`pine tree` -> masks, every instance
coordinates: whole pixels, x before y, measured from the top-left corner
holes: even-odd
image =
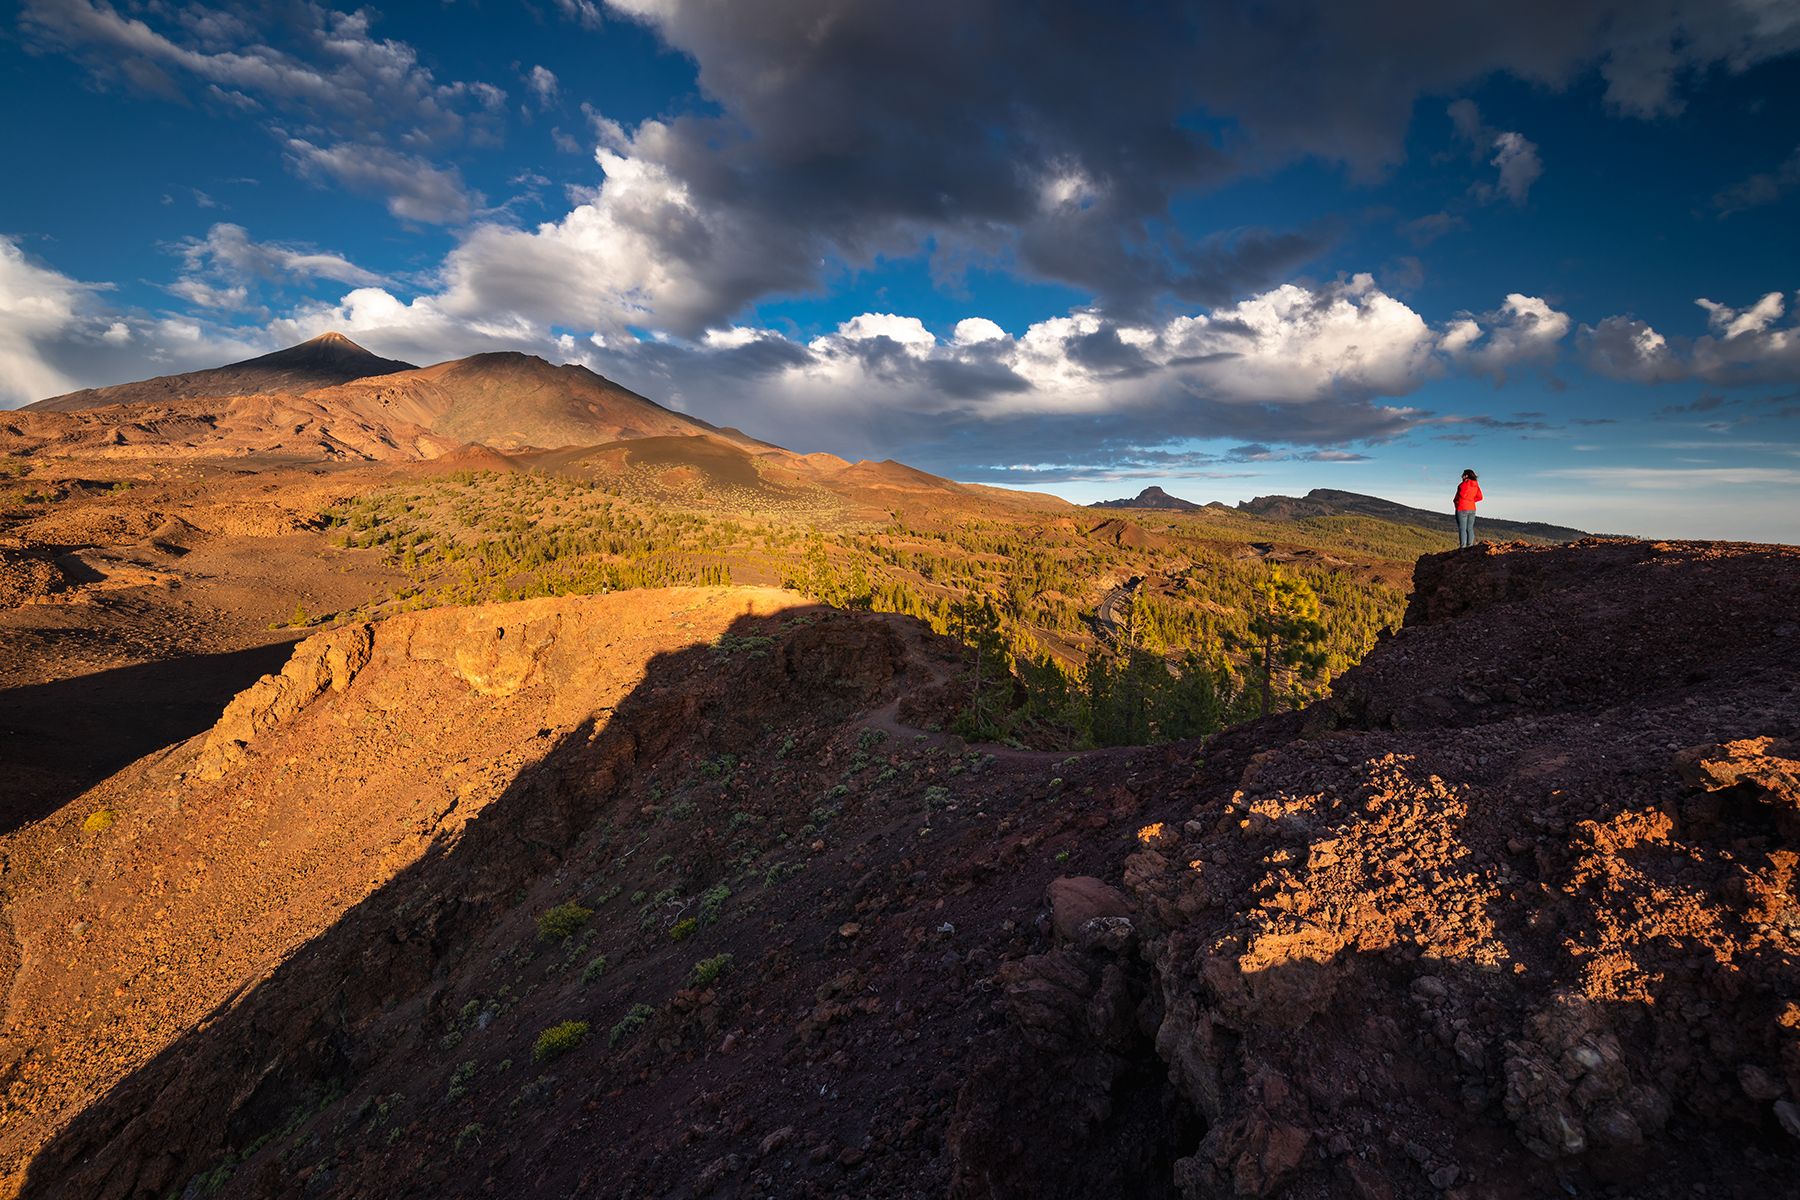
[[[1010,654],[998,611],[989,597],[971,593],[950,608],[948,631],[967,647],[973,659],[968,706],[957,720],[961,732],[977,738],[991,738],[1001,731],[1000,718],[1011,690]]]
[[[1272,683],[1278,670],[1300,676],[1314,676],[1324,671],[1328,657],[1323,645],[1326,634],[1317,595],[1303,580],[1290,578],[1274,570],[1257,588],[1248,623],[1249,645],[1257,653],[1261,688],[1261,714],[1266,717],[1272,709]]]

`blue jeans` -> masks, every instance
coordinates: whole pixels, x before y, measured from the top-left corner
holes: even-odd
[[[1474,530],[1475,510],[1457,511],[1455,515],[1458,528],[1459,542],[1459,548],[1465,548],[1473,545],[1474,539]]]

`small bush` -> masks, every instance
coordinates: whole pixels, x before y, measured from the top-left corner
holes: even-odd
[[[83,830],[90,833],[95,833],[104,831],[111,827],[115,822],[117,814],[111,810],[102,808],[96,810],[85,819],[82,826]]]
[[[626,1015],[613,1026],[609,1034],[609,1045],[616,1045],[621,1041],[632,1036],[656,1015],[656,1010],[650,1005],[639,1003],[633,1005]]]
[[[554,907],[540,914],[537,920],[538,939],[544,941],[558,941],[565,940],[579,930],[593,915],[593,910],[571,901]]]
[[[690,917],[677,922],[669,931],[669,936],[673,941],[680,942],[691,936],[699,927],[699,919]]]
[[[551,1026],[541,1032],[533,1047],[533,1062],[540,1062],[559,1057],[582,1043],[589,1036],[590,1028],[588,1021],[568,1020]]]
[[[768,649],[775,643],[773,638],[761,635],[738,635],[727,633],[720,636],[714,644],[713,649],[715,654],[720,657],[727,657],[740,652],[747,652],[751,658],[766,658]]]
[[[762,881],[765,887],[774,886],[804,870],[804,864],[777,862],[772,864],[765,870]]]
[[[601,978],[607,969],[608,965],[607,957],[603,954],[597,956],[587,964],[582,973],[580,979],[583,984],[589,984]]]
[[[465,1060],[451,1076],[446,1098],[452,1102],[459,1100],[467,1094],[469,1084],[478,1069],[475,1060]]]
[[[720,884],[707,891],[702,898],[700,916],[701,923],[710,924],[716,919],[722,907],[732,894],[728,886]]]
[[[695,987],[704,987],[713,983],[732,962],[732,954],[724,953],[701,961],[694,965],[690,977],[690,984]]]
[[[480,1145],[486,1131],[480,1123],[470,1123],[460,1130],[455,1141],[455,1151],[461,1153],[468,1144]]]

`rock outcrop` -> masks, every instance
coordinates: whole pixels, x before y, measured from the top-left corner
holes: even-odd
[[[1181,1094],[1200,1110],[1208,1130],[1176,1170],[1184,1195],[1530,1195],[1608,1187],[1633,1196],[1685,1195],[1694,1181],[1735,1196],[1780,1189],[1800,1157],[1790,1118],[1800,1097],[1800,916],[1795,885],[1793,734],[1800,728],[1800,658],[1779,652],[1778,627],[1800,609],[1800,552],[1778,548],[1590,542],[1559,550],[1493,546],[1422,559],[1407,626],[1338,684],[1338,698],[1306,713],[1307,737],[1256,753],[1225,796],[1201,798],[1124,863],[1162,1013],[1155,1044]]]

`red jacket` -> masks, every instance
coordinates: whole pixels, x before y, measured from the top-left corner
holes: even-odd
[[[1456,492],[1454,500],[1455,511],[1475,511],[1478,502],[1484,498],[1477,482],[1473,480],[1462,480]]]

